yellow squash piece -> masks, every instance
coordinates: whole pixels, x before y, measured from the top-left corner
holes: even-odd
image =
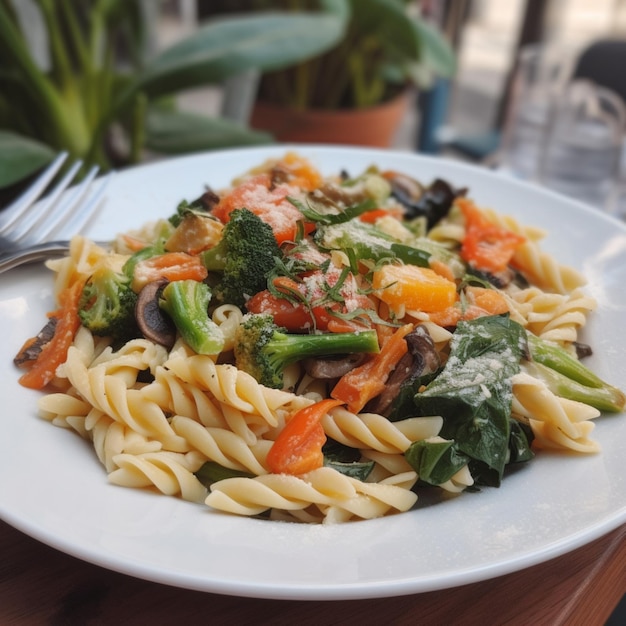
[[[453,305],[458,298],[455,283],[427,268],[411,265],[386,265],[374,272],[372,284],[378,297],[396,311],[403,305],[408,310],[415,310],[428,313],[442,311]]]

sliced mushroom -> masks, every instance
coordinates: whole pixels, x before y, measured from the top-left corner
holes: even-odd
[[[341,358],[333,359],[306,359],[303,364],[306,372],[312,377],[318,379],[332,379],[339,378],[359,365],[366,356],[360,353],[354,353]]]
[[[159,306],[159,298],[162,290],[169,282],[165,279],[148,283],[140,290],[135,309],[135,315],[138,326],[144,337],[169,349],[173,348],[176,338],[176,328],[172,320],[163,312]]]
[[[213,190],[209,187],[206,187],[205,192],[190,204],[192,206],[198,205],[208,212],[209,212],[219,203],[220,199],[219,195]]]
[[[46,324],[41,330],[36,337],[27,340],[18,353],[14,358],[14,364],[19,367],[25,368],[35,361],[36,361],[44,346],[51,340],[54,335],[58,320],[56,317],[51,317]]]
[[[440,359],[432,339],[426,328],[422,326],[418,326],[406,336],[408,351],[399,362],[389,377],[381,394],[368,403],[365,410],[383,415],[388,414],[395,399],[404,385],[409,384],[420,376],[435,372],[440,367]]]
[[[406,209],[405,218],[410,219],[422,216],[426,218],[428,227],[430,228],[449,213],[455,199],[459,196],[465,195],[467,189],[455,189],[447,182],[441,179],[435,179],[426,189],[418,182],[403,174],[396,174],[388,180],[392,190],[392,194]]]

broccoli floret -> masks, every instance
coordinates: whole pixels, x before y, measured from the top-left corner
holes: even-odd
[[[229,222],[225,225],[220,242],[214,247],[201,254],[202,262],[210,272],[215,272],[219,275],[218,282],[213,289],[213,294],[219,302],[243,306],[249,297],[266,288],[268,275],[275,266],[276,258],[281,258],[282,254],[270,226],[249,210],[243,208],[235,210],[231,213]]]
[[[79,303],[78,313],[82,325],[98,336],[110,336],[119,341],[125,341],[138,335],[138,331],[134,313],[137,295],[131,288],[131,279],[125,274],[105,264],[96,269],[84,286]]]
[[[198,354],[218,354],[224,348],[224,337],[218,325],[209,317],[208,308],[211,297],[211,291],[205,283],[189,279],[187,280],[173,281],[167,284],[161,293],[158,306],[170,316],[184,341]]]
[[[271,388],[283,388],[283,370],[288,365],[306,358],[353,353],[375,353],[379,351],[377,335],[373,329],[355,332],[319,334],[288,334],[275,324],[272,316],[268,314],[247,314],[236,331],[234,353],[237,367],[251,374],[259,383]]]

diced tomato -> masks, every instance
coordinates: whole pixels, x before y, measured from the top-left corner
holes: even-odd
[[[268,314],[272,315],[276,324],[292,332],[308,329],[312,327],[315,321],[310,312],[303,304],[295,304],[285,298],[276,296],[268,290],[264,290],[251,297],[246,303],[246,307],[249,312],[257,314]]]
[[[294,241],[298,231],[298,222],[303,222],[305,234],[313,231],[315,227],[311,222],[305,222],[302,214],[287,198],[298,193],[298,187],[288,184],[281,184],[271,189],[271,179],[269,174],[263,173],[248,179],[226,194],[212,210],[213,215],[224,223],[228,222],[230,214],[234,209],[245,208],[254,213],[266,223],[270,225],[279,244],[288,241]]]
[[[347,325],[338,323],[338,318],[334,313],[349,313],[359,309],[373,309],[373,304],[367,296],[358,293],[356,284],[352,275],[346,279],[340,289],[341,302],[327,298],[327,288],[336,285],[340,271],[332,271],[325,273],[320,271],[309,273],[301,283],[286,277],[278,277],[274,282],[276,289],[284,293],[285,297],[275,295],[267,290],[255,294],[246,304],[248,311],[255,313],[266,313],[272,315],[276,324],[294,332],[315,328],[332,332],[345,332]],[[347,323],[351,330],[364,327],[357,323]],[[288,298],[293,293],[300,301]]]
[[[465,218],[466,226],[466,233],[462,243],[461,252],[462,258],[475,268],[479,270],[496,273],[506,269],[514,254],[516,249],[526,241],[524,237],[506,228],[489,221],[485,215],[470,199],[460,198],[457,202]]]

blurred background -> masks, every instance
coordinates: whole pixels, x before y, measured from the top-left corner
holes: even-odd
[[[287,141],[373,145],[467,160],[538,182],[622,216],[626,211],[624,142],[626,79],[626,0],[315,0],[73,0],[56,4],[39,0],[7,0],[0,5],[0,187],[11,188],[61,149],[107,170],[151,159],[209,149]],[[397,121],[370,121],[369,112],[384,107]],[[341,115],[326,136],[318,125],[321,117],[328,124],[331,111]],[[541,58],[533,68],[524,56],[533,46]],[[574,77],[591,83],[591,87],[570,90]],[[288,12],[290,23],[269,18],[276,11]],[[25,158],[15,158],[17,145]],[[586,65],[580,59],[592,50]],[[365,130],[380,131],[371,138]]]
[[[457,67],[447,99],[442,103],[440,135],[444,145],[459,137],[468,138],[485,136],[485,149],[493,147],[487,138],[492,131],[501,129],[508,85],[520,49],[529,43],[538,42],[565,44],[574,51],[581,51],[595,41],[609,39],[626,39],[626,0],[473,0],[432,0],[428,2],[418,2],[441,28],[453,45],[457,59]],[[168,0],[162,6],[157,45],[166,46],[186,36],[195,29],[203,13],[203,5],[211,6],[211,0]],[[393,148],[405,150],[418,150],[420,112],[416,106],[409,110],[393,141]],[[223,89],[214,88],[202,93],[188,94],[183,99],[184,105],[192,109],[220,111],[223,95]]]

